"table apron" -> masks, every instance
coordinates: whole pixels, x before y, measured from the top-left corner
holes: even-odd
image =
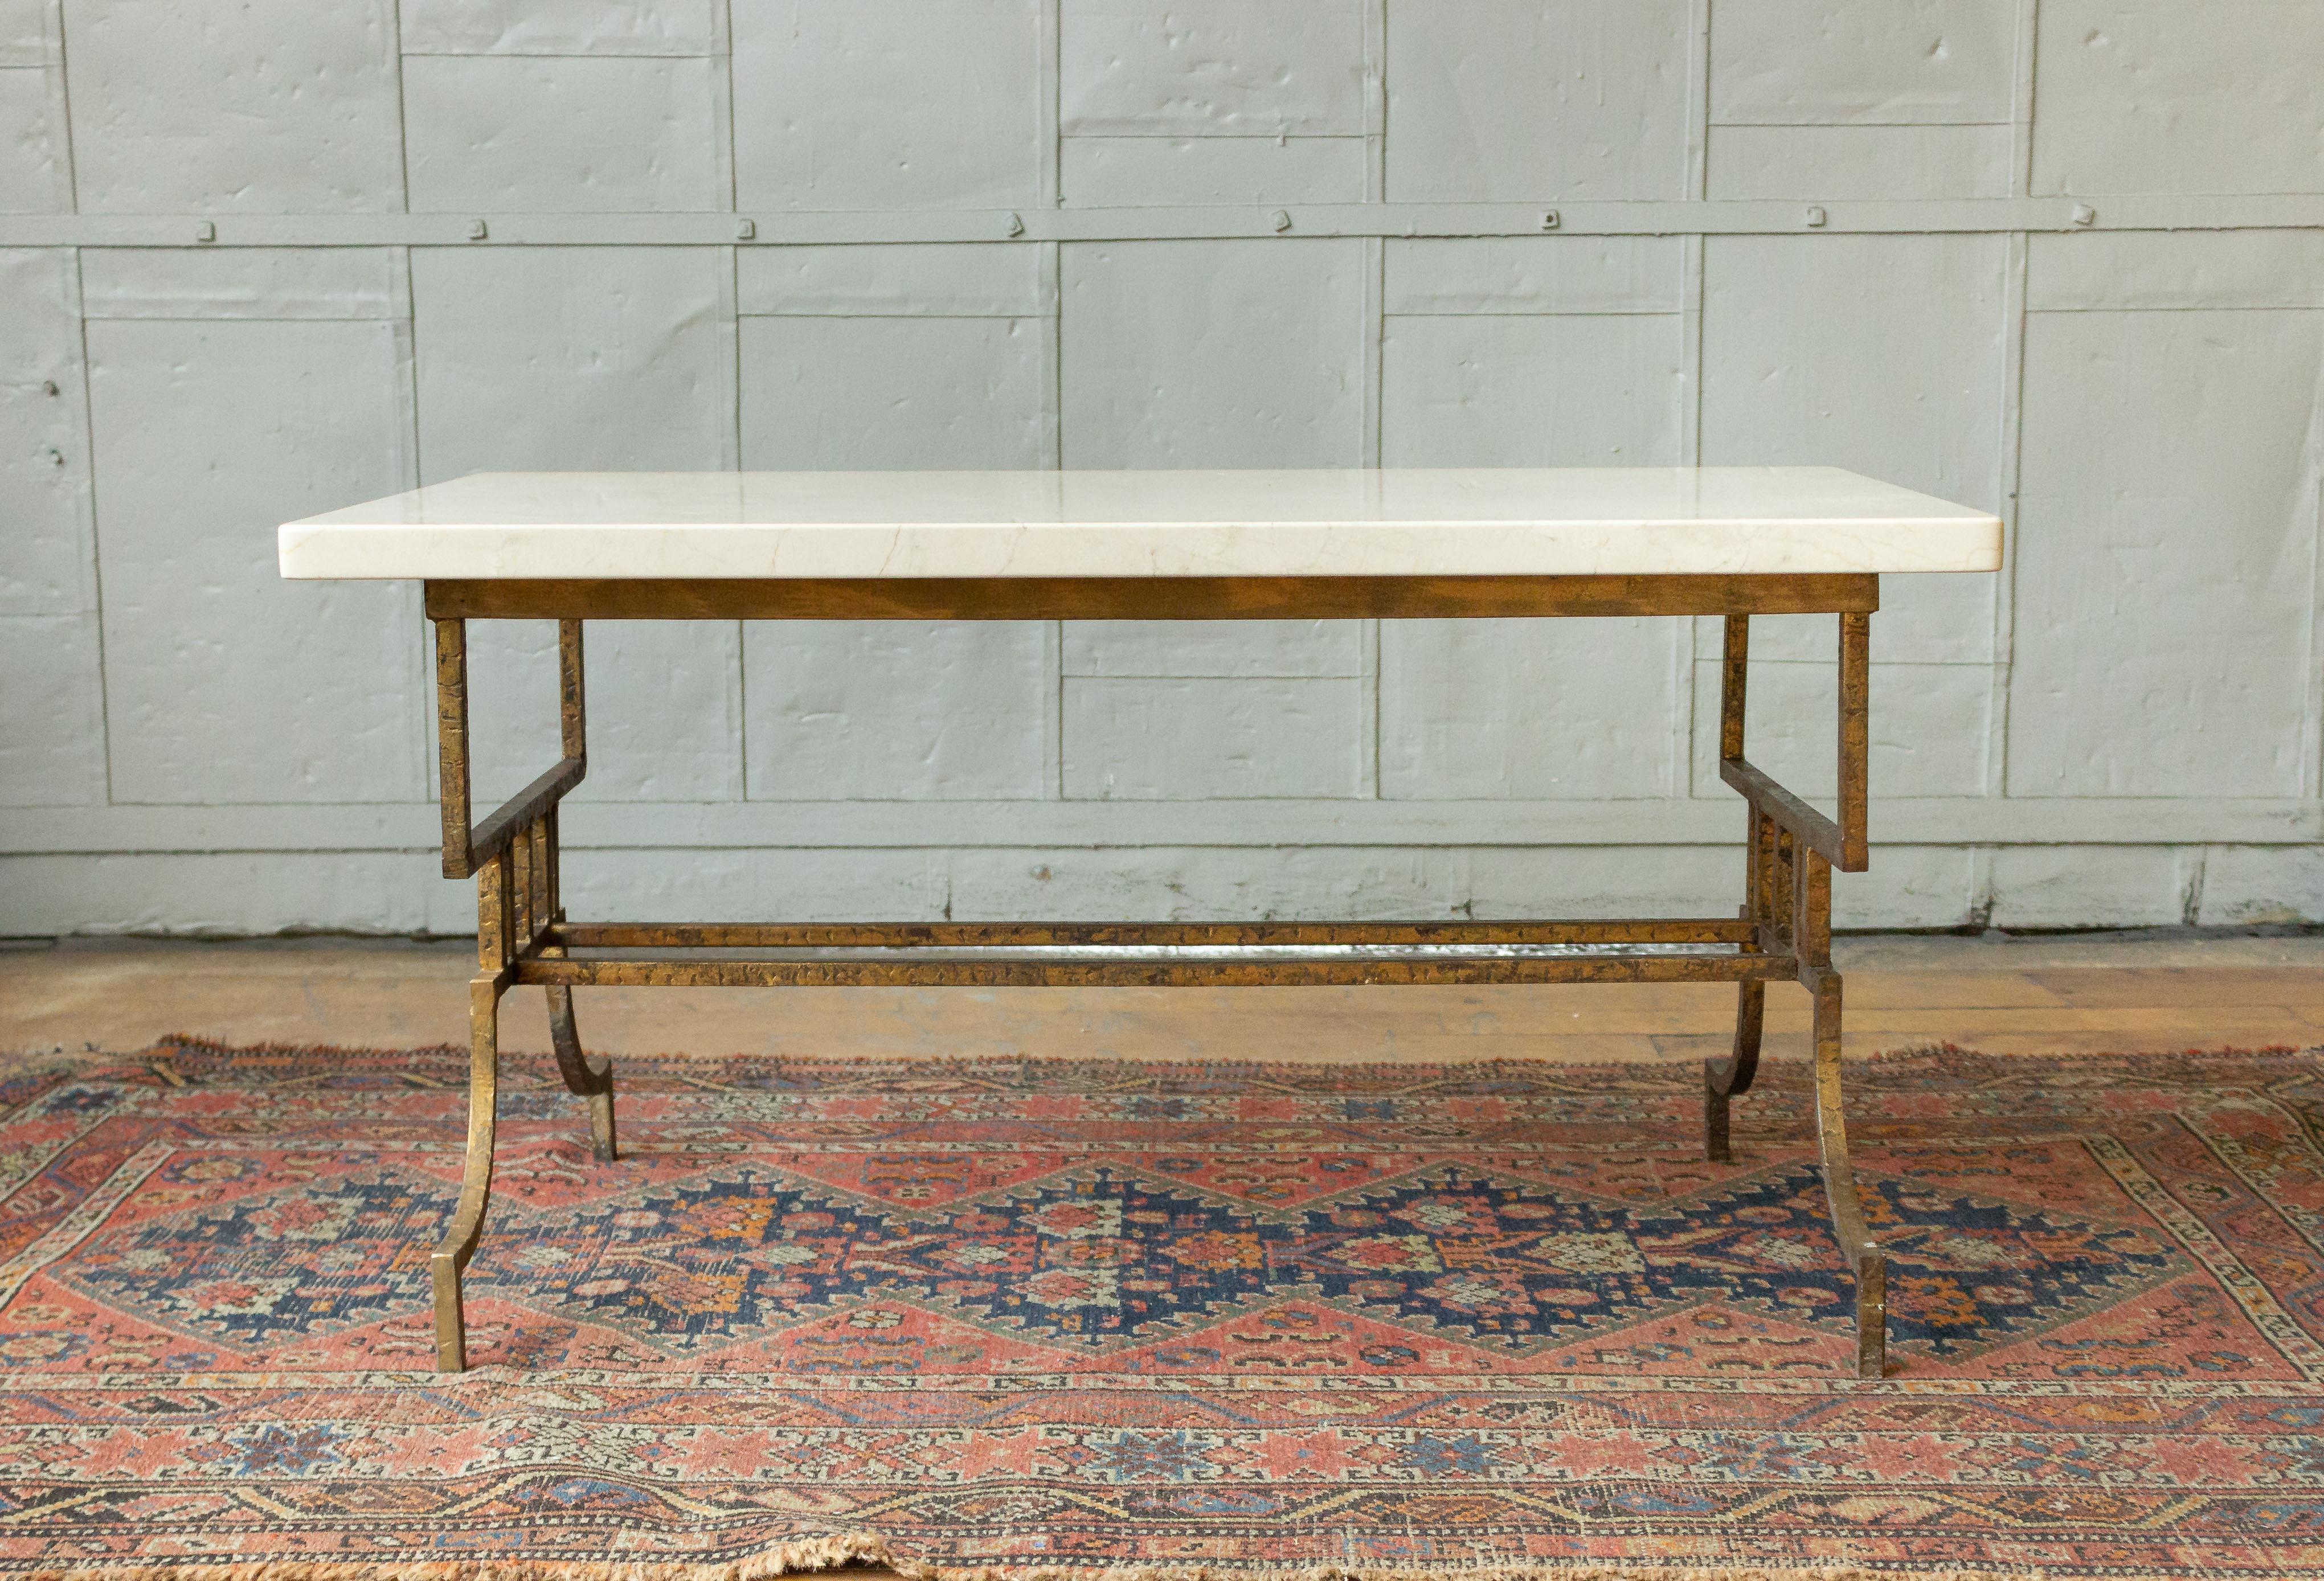
[[[432,579],[426,582],[425,608],[430,619],[684,620],[923,620],[1380,619],[1870,613],[1878,608],[1878,574],[1871,573],[1775,574],[1181,577],[1171,576],[818,579]]]

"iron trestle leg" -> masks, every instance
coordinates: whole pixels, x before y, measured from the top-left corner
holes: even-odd
[[[481,825],[471,826],[465,621],[447,618],[436,622],[440,764],[447,876],[476,876],[478,886],[478,974],[471,985],[471,1060],[467,1137],[461,1190],[450,1224],[430,1259],[438,1369],[456,1373],[467,1365],[462,1276],[481,1238],[492,1183],[498,1082],[498,1007],[521,959],[562,956],[550,930],[562,920],[558,801],[586,771],[580,621],[560,621],[559,654],[562,760]],[[568,1089],[587,1100],[594,1154],[602,1163],[616,1158],[616,1138],[610,1061],[590,1062],[580,1045],[569,986],[546,987],[551,1039],[560,1075]]]
[[[1886,1255],[1871,1235],[1853,1169],[1845,1124],[1841,1065],[1842,980],[1831,961],[1831,876],[1834,864],[1857,871],[1868,865],[1866,830],[1868,694],[1868,613],[1847,613],[1840,618],[1839,819],[1824,820],[1749,766],[1743,755],[1748,617],[1735,613],[1725,618],[1720,734],[1722,774],[1745,792],[1748,805],[1746,896],[1740,915],[1753,924],[1746,954],[1784,949],[1798,961],[1798,980],[1812,997],[1812,1045],[1818,1150],[1834,1235],[1854,1281],[1857,1375],[1869,1379],[1885,1375],[1886,1338]],[[1764,1023],[1765,985],[1750,980],[1739,984],[1736,1032],[1729,1056],[1705,1060],[1705,1156],[1713,1163],[1731,1162],[1730,1099],[1748,1089],[1756,1074]]]

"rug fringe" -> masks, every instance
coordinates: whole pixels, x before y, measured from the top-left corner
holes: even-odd
[[[889,1571],[907,1581],[2050,1581],[2043,1571],[1839,1566],[1688,1565],[1684,1566],[1567,1565],[1416,1567],[1347,1567],[1330,1564],[1219,1567],[1164,1565],[1067,1566],[1037,1563],[945,1566],[898,1555],[881,1536],[853,1534],[811,1539],[771,1549],[750,1558],[724,1563],[484,1560],[372,1563],[290,1559],[45,1567],[29,1571],[30,1581],[761,1581],[848,1567]],[[2172,1581],[2156,1576],[2111,1576],[2108,1581]]]

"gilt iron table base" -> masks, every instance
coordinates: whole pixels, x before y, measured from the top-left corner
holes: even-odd
[[[1728,1162],[1730,1099],[1750,1089],[1759,1056],[1766,984],[1793,980],[1812,995],[1815,1099],[1821,1156],[1834,1234],[1855,1278],[1856,1371],[1869,1379],[1885,1372],[1886,1258],[1868,1231],[1850,1162],[1841,1094],[1842,980],[1831,961],[1831,871],[1865,869],[1868,623],[1879,600],[1875,574],[1733,575],[779,580],[429,581],[425,609],[435,628],[445,874],[478,880],[478,971],[472,982],[469,1117],[463,1184],[450,1227],[430,1257],[438,1368],[466,1367],[461,1279],[481,1237],[491,1190],[496,1115],[499,1001],[513,987],[545,988],[557,1063],[569,1090],[586,1099],[595,1157],[611,1162],[617,1151],[611,1062],[590,1062],[580,1044],[571,991],[580,986],[1216,986],[1541,983],[1584,981],[1735,982],[1739,997],[1731,1053],[1705,1062],[1704,1153]],[[1747,880],[1738,916],[1636,921],[1130,924],[578,924],[567,921],[560,897],[558,804],[586,774],[583,622],[608,619],[872,619],[967,620],[1552,617],[1580,615],[1724,616],[1720,757],[1721,779],[1746,798]],[[1744,713],[1750,615],[1821,612],[1839,618],[1838,818],[1827,817],[1745,758]],[[559,624],[561,760],[481,823],[471,823],[466,620],[472,618],[555,619]]]

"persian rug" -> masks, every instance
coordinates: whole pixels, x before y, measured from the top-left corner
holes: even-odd
[[[1846,1276],[1827,1226],[1803,1068],[1777,1062],[1738,1109],[1734,1163],[1702,1162],[1696,1068],[652,1060],[617,1062],[624,1159],[594,1163],[582,1113],[543,1060],[507,1059],[497,1191],[468,1282],[473,1372],[433,1374],[427,1255],[452,1207],[461,1163],[464,1055],[235,1049],[180,1041],[134,1056],[0,1071],[0,1568],[242,1564],[244,1575],[475,1574],[479,1569],[733,1565],[758,1573],[855,1555],[922,1576],[1093,1572],[1786,1574],[2281,1577],[2324,1570],[2324,1062],[2293,1051],[2034,1061],[1941,1049],[1857,1063],[1852,1074],[1859,1168],[1892,1266],[1892,1376],[1852,1379]]]

